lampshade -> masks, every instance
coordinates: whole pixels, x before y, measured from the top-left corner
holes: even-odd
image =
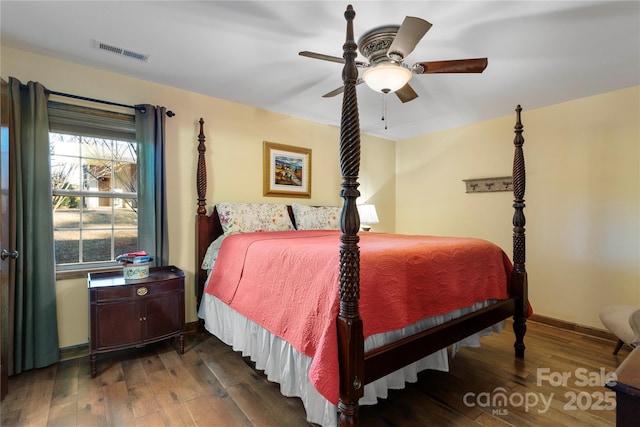
[[[366,69],[363,74],[363,79],[370,88],[376,91],[384,93],[393,92],[402,88],[408,83],[412,76],[412,72],[406,67],[396,63],[385,62]]]
[[[375,205],[369,204],[363,204],[358,206],[358,210],[361,224],[363,225],[363,229],[367,229],[370,228],[369,225],[379,223],[379,221],[376,211]]]

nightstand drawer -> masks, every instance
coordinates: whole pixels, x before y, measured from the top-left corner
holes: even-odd
[[[124,283],[126,284],[93,289],[92,300],[96,302],[109,301],[125,298],[139,297],[149,295],[156,295],[181,289],[182,284],[180,279],[171,279],[166,281],[148,283],[148,281],[143,282],[137,281],[131,281]]]

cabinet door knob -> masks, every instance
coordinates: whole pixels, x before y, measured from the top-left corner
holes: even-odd
[[[8,251],[7,249],[3,249],[1,253],[1,259],[4,260],[8,258],[15,259],[17,259],[19,255],[18,251]]]
[[[145,287],[141,287],[137,289],[136,292],[138,296],[143,296],[147,294],[148,293],[148,289]]]

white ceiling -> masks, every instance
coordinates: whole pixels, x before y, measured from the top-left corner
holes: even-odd
[[[322,1],[121,1],[0,1],[2,44],[118,73],[322,123],[339,125],[342,96],[327,99],[320,96],[342,85],[340,64],[298,56],[299,51],[306,50],[341,57],[346,25],[343,14],[348,2]],[[405,62],[488,57],[490,63],[483,74],[414,75],[410,83],[420,97],[403,105],[394,95],[387,95],[387,130],[382,120],[383,96],[360,84],[358,88],[361,131],[393,140],[397,140],[510,114],[518,103],[530,109],[640,84],[640,1],[574,1],[353,1],[356,17],[354,23],[355,37],[376,26],[401,23],[406,15],[420,17],[434,24]],[[151,56],[146,63],[94,49],[94,39]]]

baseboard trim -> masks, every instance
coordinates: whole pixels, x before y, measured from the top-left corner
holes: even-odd
[[[185,334],[193,334],[198,332],[199,325],[199,321],[194,321],[196,322],[189,322],[185,324]]]
[[[589,336],[610,341],[614,343],[618,341],[617,337],[609,331],[581,325],[575,323],[553,318],[536,314],[532,314],[528,320],[531,321]],[[89,343],[75,346],[60,348],[61,360],[66,360],[89,355]],[[185,325],[185,334],[193,334],[199,332],[199,321],[194,322],[190,322]]]
[[[89,343],[83,344],[61,348],[59,349],[60,355],[60,361],[64,361],[74,359],[85,356],[89,355]]]
[[[618,341],[618,339],[615,335],[608,331],[578,324],[562,320],[536,314],[532,314],[528,320],[539,323],[578,333],[585,335],[610,341],[614,343]]]

